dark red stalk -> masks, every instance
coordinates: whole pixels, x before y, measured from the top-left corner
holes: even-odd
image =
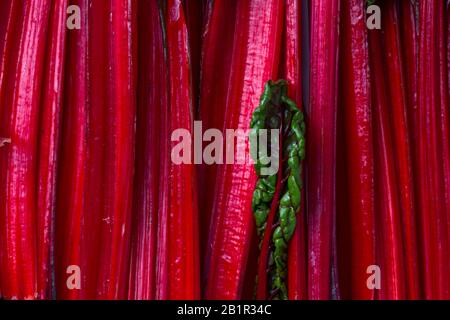
[[[311,10],[311,52],[310,109],[307,115],[307,152],[308,158],[307,177],[308,245],[308,275],[309,299],[328,299],[331,295],[330,285],[331,281],[331,249],[336,196],[335,192],[336,134],[337,86],[338,45],[338,24],[340,8],[340,1],[313,0]]]
[[[341,150],[337,152],[336,167],[336,185],[338,186],[336,190],[336,210],[337,230],[336,234],[337,258],[338,270],[351,270],[352,266],[351,256],[352,240],[352,236],[348,230],[349,221],[351,220],[349,206],[350,202],[349,197],[353,196],[347,191],[349,190],[348,183],[349,169],[347,159],[347,145],[345,130],[345,113],[342,111],[346,108],[342,102],[343,94],[343,90],[340,90],[339,99],[337,121],[337,150]],[[351,279],[353,275],[349,272],[344,272],[340,271],[338,275],[338,279],[341,299],[346,300],[352,299],[352,281]],[[343,77],[343,72],[341,72],[339,77]],[[339,84],[343,84],[342,79]]]
[[[228,85],[231,71],[231,66],[235,33],[235,26],[237,10],[238,5],[237,1],[214,0],[209,2],[209,6],[205,18],[204,37],[202,45],[201,80],[200,105],[200,118],[205,128],[222,128],[225,116],[226,100],[224,96],[226,97],[228,90]]]
[[[111,17],[105,31],[108,41],[108,73],[106,110],[104,121],[105,134],[104,177],[104,197],[102,207],[102,222],[100,226],[101,238],[101,248],[99,254],[98,267],[97,298],[104,299],[123,299],[126,295],[126,288],[128,281],[129,236],[130,232],[132,201],[132,184],[134,173],[134,145],[136,70],[136,32],[137,2],[125,0],[112,0],[109,9],[101,14]],[[93,114],[93,125],[95,125],[95,119]]]
[[[189,48],[191,65],[192,90],[193,96],[193,107],[195,119],[198,119],[199,113],[200,76],[200,71],[202,48],[204,18],[203,17],[204,14],[205,0],[183,0],[183,5],[188,33]]]
[[[170,212],[168,223],[168,247],[169,251],[168,260],[169,277],[168,282],[168,299],[200,299],[198,221],[195,169],[194,164],[184,164],[178,165],[171,162],[169,178]],[[187,28],[182,5],[178,0],[169,0],[167,11],[167,36],[170,79],[170,127],[171,131],[183,128],[193,134],[193,110],[190,71],[190,63]]]
[[[10,138],[10,143],[7,147],[3,147],[0,152],[1,162],[1,177],[2,185],[0,205],[0,226],[2,241],[2,292],[5,298],[33,299],[38,297],[37,286],[37,276],[36,209],[37,196],[35,183],[37,176],[36,163],[38,144],[39,105],[41,97],[41,84],[45,57],[46,33],[49,19],[50,1],[41,0],[31,2],[19,3],[17,9],[14,3],[10,14],[14,13],[20,17],[19,21],[10,21],[7,25],[7,33],[14,31],[11,35],[15,38],[11,44],[7,38],[5,45],[10,59],[2,68],[2,93],[1,128],[0,137]]]
[[[448,68],[446,39],[447,40],[446,34],[447,30],[446,26],[449,22],[446,18],[446,6],[444,2],[438,2],[438,19],[439,63],[439,91],[440,97],[439,122],[440,133],[438,137],[442,152],[441,157],[445,161],[441,161],[442,166],[443,192],[443,210],[439,214],[439,219],[441,223],[439,225],[441,237],[440,244],[444,249],[443,258],[443,266],[448,269],[450,266],[450,244],[448,238],[450,234],[450,140],[449,97]],[[444,283],[442,285],[444,292],[442,299],[450,299],[450,277],[445,271],[441,279]]]
[[[160,59],[167,61],[166,66],[161,71],[162,80],[161,89],[161,99],[159,103],[160,107],[162,108],[160,118],[162,128],[167,128],[167,130],[161,130],[161,138],[160,167],[159,183],[160,189],[158,203],[157,236],[157,241],[155,287],[155,299],[167,299],[168,295],[169,270],[169,252],[168,248],[169,242],[168,223],[169,225],[170,205],[169,178],[171,162],[169,158],[171,142],[170,141],[170,106],[169,102],[170,88],[170,78],[168,64],[168,54],[166,28],[163,1],[158,1],[158,8],[159,16],[160,29],[163,33],[158,36],[162,37],[158,41],[162,46],[163,51],[158,54],[164,54]]]
[[[445,208],[444,198],[445,194],[442,162],[442,146],[439,142],[439,138],[442,133],[439,126],[440,91],[439,76],[440,64],[438,36],[439,28],[439,18],[443,11],[439,11],[440,6],[437,1],[425,0],[420,2],[419,19],[420,32],[419,43],[418,89],[419,127],[419,163],[420,215],[421,237],[423,261],[423,279],[425,286],[425,299],[445,299],[448,294],[448,285],[446,281],[448,266],[444,244],[445,236],[441,227],[443,223],[441,214]]]
[[[251,200],[256,178],[253,167],[249,160],[250,155],[246,151],[244,164],[223,165],[219,167],[218,178],[218,188],[215,195],[214,206],[206,259],[206,275],[207,279],[205,295],[206,299],[238,299],[241,294],[250,242],[254,228],[254,223],[251,211]],[[284,9],[282,0],[246,0],[238,2],[231,72],[226,99],[227,111],[223,128],[232,129],[248,129],[253,111],[256,107],[265,82],[270,79],[276,78],[281,38],[282,18]]]
[[[302,5],[300,0],[287,0],[286,7],[283,47],[282,47],[284,66],[283,74],[282,78],[286,79],[288,83],[288,90],[290,98],[296,103],[300,110],[304,111],[302,100],[302,49],[301,45],[302,37]],[[301,198],[302,200],[301,207],[298,213],[296,229],[289,246],[288,261],[288,283],[289,299],[296,300],[303,300],[307,298],[306,274],[306,219],[304,201],[306,195],[303,188]]]
[[[376,191],[376,212],[380,212],[377,216],[376,236],[379,270],[383,270],[381,276],[381,289],[377,298],[384,299],[405,299],[405,286],[403,250],[401,238],[401,224],[398,182],[395,172],[393,133],[389,121],[388,95],[385,84],[385,74],[381,38],[380,31],[371,31],[369,35],[371,58],[371,71],[374,88],[373,92],[375,128],[375,151],[376,159],[375,163]]]
[[[226,106],[226,99],[231,69],[231,61],[232,57],[236,15],[237,1],[223,0],[217,0],[213,1],[208,1],[209,4],[205,19],[205,30],[202,48],[201,73],[200,107],[200,119],[202,122],[203,130],[214,128],[221,130],[223,129]],[[215,191],[217,184],[217,164],[205,164],[200,166],[199,175],[199,210],[201,257],[205,256]]]
[[[366,281],[368,277],[366,271],[369,266],[375,264],[374,217],[374,163],[371,104],[371,91],[369,67],[369,54],[367,30],[365,15],[365,2],[360,0],[343,1],[342,8],[342,36],[340,60],[342,76],[340,85],[342,92],[341,102],[345,119],[346,155],[346,164],[350,168],[347,172],[348,195],[348,204],[350,223],[342,228],[350,228],[351,244],[349,256],[351,269],[346,272],[351,272],[351,297],[355,299],[374,299],[374,291],[367,288]]]
[[[0,3],[0,61],[3,61],[6,55],[6,49],[7,39],[12,37],[11,36],[9,31],[11,27],[11,19],[13,19],[10,13],[12,7],[13,1],[11,0],[7,0]],[[2,66],[3,69],[6,66]]]
[[[20,6],[18,3],[11,0],[1,2],[0,7],[1,20],[0,25],[0,102],[4,105],[3,99],[7,88],[6,73],[11,57],[11,51],[15,42],[15,36],[16,30],[19,25],[20,19],[18,19]],[[0,136],[0,146],[2,147],[11,142],[10,139],[6,137]],[[0,114],[4,117],[2,113],[5,107],[0,107]],[[0,251],[0,258],[3,252],[4,251]]]
[[[57,168],[59,156],[59,141],[62,116],[62,109],[63,79],[67,12],[67,1],[59,0],[52,3],[50,14],[49,36],[47,42],[48,46],[45,67],[40,119],[38,172],[37,228],[38,232],[37,237],[38,242],[37,255],[38,294],[40,299],[51,299],[54,295],[53,285],[54,281],[54,253],[55,234],[56,194]]]
[[[447,74],[448,76],[446,80],[447,80],[448,89],[447,93],[447,104],[450,104],[450,2],[447,2],[446,11],[446,19],[444,18],[444,22],[446,21],[447,25],[447,39],[446,37],[447,43]],[[447,201],[450,201],[450,193],[448,192],[446,193]],[[441,77],[444,73],[445,76],[445,68],[444,70],[442,65],[441,68]],[[444,50],[444,55],[445,53],[445,46],[443,49],[441,46],[441,55]],[[445,92],[445,87],[441,87],[441,95],[444,89]],[[450,206],[447,206],[447,210],[450,210]],[[447,182],[446,186],[449,187],[449,182]],[[448,139],[450,139],[450,135],[447,135]],[[441,43],[444,44],[444,42],[442,39]],[[443,78],[442,81],[446,81]],[[446,109],[444,108],[440,107],[442,108],[440,109]]]
[[[400,21],[399,25],[401,34],[400,39],[403,50],[402,57],[404,61],[403,65],[405,72],[405,81],[407,96],[407,110],[409,134],[411,141],[419,141],[419,114],[417,105],[418,73],[418,38],[416,10],[416,5],[414,1],[401,1],[399,15]],[[420,225],[419,216],[420,191],[419,178],[420,169],[419,164],[420,152],[418,143],[411,143],[411,149],[413,169],[413,176],[415,199],[414,197],[416,216],[416,224]],[[419,298],[423,297],[423,286],[424,282],[421,278],[425,275],[420,271],[420,265],[421,261],[419,258],[423,257],[422,246],[418,245],[417,250],[418,255],[419,271],[418,277],[420,282],[417,285],[419,292]],[[419,228],[417,230],[417,241],[420,240],[418,232]]]
[[[406,283],[407,286],[406,297],[410,299],[417,299],[419,296],[419,277],[416,230],[416,217],[413,174],[412,155],[410,144],[410,131],[408,127],[408,116],[406,86],[403,64],[400,48],[400,35],[397,3],[391,0],[383,2],[382,6],[385,19],[383,33],[385,53],[387,84],[390,108],[390,124],[392,128],[395,160],[395,165],[399,189],[402,229],[404,247]]]
[[[82,257],[89,261],[89,280],[87,284],[89,297],[96,298],[97,294],[97,284],[99,272],[99,255],[102,245],[101,225],[110,222],[103,220],[104,211],[103,207],[105,194],[105,177],[106,147],[107,133],[106,122],[108,97],[109,51],[109,37],[105,36],[109,31],[109,19],[110,3],[102,1],[90,4],[87,18],[89,23],[88,44],[88,66],[89,70],[88,81],[89,94],[88,117],[87,146],[87,168],[89,172],[86,177],[85,214],[82,231],[84,247]]]
[[[135,34],[135,1],[116,0],[109,3],[80,1],[83,25],[81,31],[69,31],[66,85],[66,109],[64,113],[64,127],[59,186],[61,192],[58,196],[58,212],[65,213],[57,216],[57,239],[64,239],[58,245],[58,298],[95,298],[110,299],[125,298],[128,281],[129,231],[131,221],[131,206],[134,153],[135,91],[135,40],[131,34]],[[82,278],[81,290],[69,290],[66,285],[67,267],[73,265],[80,266]],[[88,19],[91,15],[97,18]]]
[[[417,73],[418,67],[417,63],[418,55],[418,37],[415,1],[400,1],[399,22],[401,47],[403,48],[402,55],[403,61],[404,59],[405,80],[408,103],[407,105],[408,109],[408,117],[410,134],[410,138],[417,142],[418,138],[418,120],[417,97]],[[416,152],[413,158],[414,166],[414,171],[417,172],[417,167],[415,159],[419,156]],[[413,150],[418,149],[413,144]],[[414,177],[418,175],[415,172]],[[418,193],[416,191],[416,199]]]
[[[155,299],[156,275],[156,253],[158,213],[160,199],[167,195],[168,185],[160,182],[160,170],[169,163],[169,152],[165,146],[168,139],[168,123],[164,119],[169,113],[167,78],[168,69],[164,50],[165,48],[162,17],[156,1],[138,1],[139,38],[138,73],[138,94],[136,140],[136,149],[133,214],[133,229],[130,274],[130,281],[128,291],[128,298],[142,300]],[[158,82],[158,86],[151,85]],[[167,180],[166,174],[163,180]]]
[[[85,216],[86,179],[88,114],[88,106],[90,101],[87,82],[89,74],[88,63],[88,20],[84,18],[79,32],[67,32],[67,51],[65,63],[64,104],[60,162],[58,169],[58,188],[56,226],[56,237],[55,250],[56,290],[58,299],[95,298],[95,280],[92,276],[95,272],[95,261],[90,261],[90,267],[82,256],[86,254],[87,245],[81,231],[85,228]],[[81,278],[81,290],[69,290],[67,283],[68,274],[66,273],[68,266],[79,266],[85,276]],[[80,6],[82,17],[88,17],[88,0],[81,0],[73,3]],[[94,293],[89,292],[93,288]]]
[[[19,3],[11,0],[0,2],[0,65],[0,122],[2,126],[0,129],[0,167],[3,171],[2,148],[11,142],[10,138],[3,136],[6,133],[3,128],[7,128],[2,120],[5,116],[4,99],[4,94],[7,89],[6,72],[7,67],[9,64],[14,37],[16,33],[15,29],[20,20],[17,11],[19,8]],[[6,289],[1,285],[3,280],[6,286],[8,283],[8,279],[3,279],[6,269],[4,264],[5,246],[3,236],[0,234],[0,297],[2,297]],[[2,197],[4,193],[4,176],[0,175],[0,200],[5,201]],[[3,232],[4,228],[0,220],[0,232]],[[13,278],[15,275],[11,275]]]
[[[7,82],[7,76],[6,72],[9,64],[12,49],[13,49],[15,31],[20,21],[18,18],[19,3],[10,0],[1,2],[0,7],[1,20],[0,24],[0,108],[0,169],[4,172],[4,148],[12,140],[5,136],[7,125],[4,120],[6,117],[5,99],[4,94],[7,89],[7,84],[12,82]],[[6,278],[5,277],[7,266],[5,262],[7,239],[3,236],[5,228],[4,224],[0,219],[0,298],[8,294],[12,295],[18,291],[16,281],[17,274],[13,273]],[[0,200],[2,203],[6,200],[3,195],[5,191],[5,176],[0,173]],[[12,289],[7,287],[12,285]]]

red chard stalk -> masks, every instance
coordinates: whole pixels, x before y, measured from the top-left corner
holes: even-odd
[[[201,73],[201,81],[199,111],[200,120],[202,121],[203,130],[207,130],[212,128],[223,129],[224,121],[227,105],[227,100],[226,98],[230,79],[236,16],[237,1],[221,0],[215,0],[213,1],[208,1],[208,5],[205,15],[205,24],[202,48]],[[219,187],[217,183],[217,164],[205,164],[199,166],[199,195],[200,239],[202,258],[205,254],[213,206],[215,190]]]
[[[41,84],[45,59],[45,48],[51,2],[46,0],[10,3],[4,38],[5,42],[2,51],[1,64],[0,101],[1,123],[0,136],[10,143],[0,149],[0,179],[1,183],[0,196],[0,226],[2,294],[7,299],[38,299],[37,272],[38,263],[37,256],[37,210],[36,205],[38,197],[36,190],[35,182],[38,176],[37,169],[39,106],[41,99]]]
[[[69,32],[68,51],[69,51],[66,88],[70,88],[66,97],[63,138],[62,165],[59,170],[61,191],[58,198],[57,237],[69,236],[59,247],[59,267],[58,296],[62,298],[123,299],[127,296],[129,244],[131,217],[132,186],[134,171],[134,140],[136,69],[136,46],[135,36],[136,10],[135,1],[116,0],[111,2],[79,2],[83,24],[79,32]],[[66,285],[66,269],[70,266],[79,266],[82,275],[81,290],[69,290]],[[97,18],[90,19],[91,15]]]
[[[249,161],[250,154],[246,153],[245,164],[221,165],[218,170],[218,186],[215,195],[208,247],[206,255],[206,279],[205,299],[238,299],[241,295],[250,241],[254,228],[251,210],[252,191],[256,182],[256,176]],[[227,104],[227,111],[223,128],[232,129],[248,129],[253,111],[258,104],[259,96],[265,82],[277,75],[277,67],[281,42],[282,17],[284,12],[283,1],[275,0],[266,1],[256,0],[238,1],[231,69],[230,80],[226,98]]]
[[[343,1],[342,8],[342,32],[340,57],[341,75],[340,89],[342,110],[345,124],[344,132],[346,144],[346,165],[351,169],[347,171],[348,205],[348,213],[351,224],[342,228],[350,228],[351,240],[351,246],[349,250],[349,260],[351,279],[351,299],[374,299],[374,290],[369,289],[366,284],[367,274],[366,269],[375,263],[374,214],[374,162],[372,117],[371,86],[369,68],[369,53],[364,1],[358,0]]]
[[[185,164],[177,165],[171,162],[169,177],[169,197],[170,201],[168,223],[168,288],[167,299],[200,299],[198,224],[196,172],[193,164]],[[189,52],[187,27],[182,5],[176,0],[169,0],[166,15],[169,71],[170,79],[170,126],[171,132],[180,128],[184,128],[193,133],[193,113]]]
[[[139,40],[138,59],[139,68],[138,72],[136,140],[136,151],[134,187],[133,218],[133,229],[130,269],[130,281],[128,289],[128,298],[133,299],[144,300],[155,299],[156,291],[157,231],[158,219],[167,215],[167,206],[163,206],[168,196],[167,174],[162,174],[169,164],[168,136],[169,130],[168,116],[169,112],[168,93],[168,72],[165,48],[163,14],[156,1],[138,1]],[[159,82],[158,86],[152,85]]]
[[[283,54],[281,58],[283,62],[283,67],[282,78],[287,79],[289,95],[303,113],[304,110],[302,100],[302,20],[302,3],[298,0],[288,0],[286,4],[284,35],[282,50]],[[306,226],[305,201],[301,201],[300,209],[297,215],[297,225],[294,232],[293,237],[289,244],[288,263],[288,289],[289,299],[298,300],[303,300],[307,298],[306,273],[307,273],[306,250]],[[304,187],[302,190],[301,199],[305,199],[306,195]],[[301,167],[304,168],[304,162]]]
[[[442,145],[440,123],[442,119],[440,109],[441,102],[440,97],[441,88],[439,72],[442,68],[442,56],[438,52],[442,50],[437,41],[443,37],[438,35],[444,31],[440,22],[444,13],[443,6],[437,1],[425,0],[420,2],[419,17],[419,44],[418,67],[418,99],[419,121],[419,181],[420,229],[422,248],[422,271],[426,299],[446,299],[448,295],[448,283],[447,279],[448,261],[446,257],[446,232],[442,226],[446,223],[442,216],[445,211],[445,182],[442,153]]]
[[[311,47],[310,104],[306,119],[308,130],[306,134],[308,138],[307,151],[307,179],[308,251],[308,299],[329,299],[331,294],[331,254],[332,236],[334,227],[333,223],[336,211],[335,205],[336,201],[335,189],[336,185],[336,133],[338,50],[339,46],[338,31],[338,25],[341,1],[311,0]]]
[[[46,58],[44,77],[40,119],[39,147],[40,153],[38,159],[38,183],[37,220],[38,239],[37,255],[38,293],[40,299],[51,299],[54,295],[53,285],[54,281],[54,256],[56,204],[57,188],[57,174],[59,155],[60,138],[62,115],[62,106],[63,82],[66,30],[66,17],[67,1],[60,0],[52,2],[48,39],[49,48]]]
[[[375,188],[376,195],[375,210],[380,213],[376,216],[377,265],[384,271],[381,275],[381,287],[378,293],[378,299],[405,299],[405,291],[403,248],[401,237],[400,210],[398,183],[395,171],[393,140],[393,135],[389,120],[388,97],[385,76],[381,37],[380,31],[372,30],[369,35],[371,58],[371,75],[374,86],[373,94],[374,110],[374,116],[375,148],[376,159],[375,164]]]
[[[398,181],[400,202],[402,229],[405,257],[405,267],[407,291],[407,298],[412,299],[417,299],[419,294],[418,288],[419,280],[419,276],[416,231],[416,217],[412,157],[408,119],[408,112],[412,112],[407,107],[406,81],[401,53],[400,31],[398,25],[398,7],[395,1],[390,0],[382,3],[382,7],[385,18],[383,33],[386,68],[387,81],[388,85],[387,87],[390,105],[390,124],[392,128],[395,163],[395,169]]]

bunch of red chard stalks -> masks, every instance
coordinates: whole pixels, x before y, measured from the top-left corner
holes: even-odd
[[[253,299],[264,300],[345,299],[450,299],[450,2],[444,0],[0,0],[0,299],[132,299],[140,300]],[[245,132],[243,153],[241,147],[239,132]],[[222,161],[206,161],[207,154]]]

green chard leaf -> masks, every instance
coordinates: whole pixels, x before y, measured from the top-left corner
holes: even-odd
[[[287,273],[287,252],[288,244],[294,233],[296,225],[296,217],[301,205],[301,191],[303,187],[302,163],[305,158],[305,125],[303,113],[287,95],[287,82],[282,79],[276,82],[268,81],[258,107],[254,111],[250,127],[255,130],[254,134],[258,135],[258,131],[262,129],[270,129],[268,124],[274,123],[273,118],[277,116],[280,120],[277,128],[282,130],[283,149],[280,154],[286,160],[287,168],[279,168],[283,174],[283,181],[287,182],[282,186],[283,190],[278,206],[275,228],[271,226],[267,229],[267,221],[276,192],[277,174],[270,176],[261,175],[262,164],[259,155],[260,146],[256,146],[258,150],[258,156],[255,160],[255,168],[258,178],[253,197],[252,207],[260,240],[262,240],[266,231],[272,232],[272,243],[268,268],[271,281],[270,286],[272,299],[287,299],[287,287],[286,283]]]

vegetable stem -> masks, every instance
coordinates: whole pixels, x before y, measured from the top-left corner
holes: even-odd
[[[331,258],[332,236],[334,227],[333,223],[336,210],[335,206],[336,200],[335,190],[336,184],[336,135],[338,55],[339,50],[338,35],[339,25],[338,25],[341,1],[311,0],[311,59],[310,92],[310,108],[307,113],[306,123],[308,123],[307,166],[308,247],[308,299],[328,299],[331,295]]]

